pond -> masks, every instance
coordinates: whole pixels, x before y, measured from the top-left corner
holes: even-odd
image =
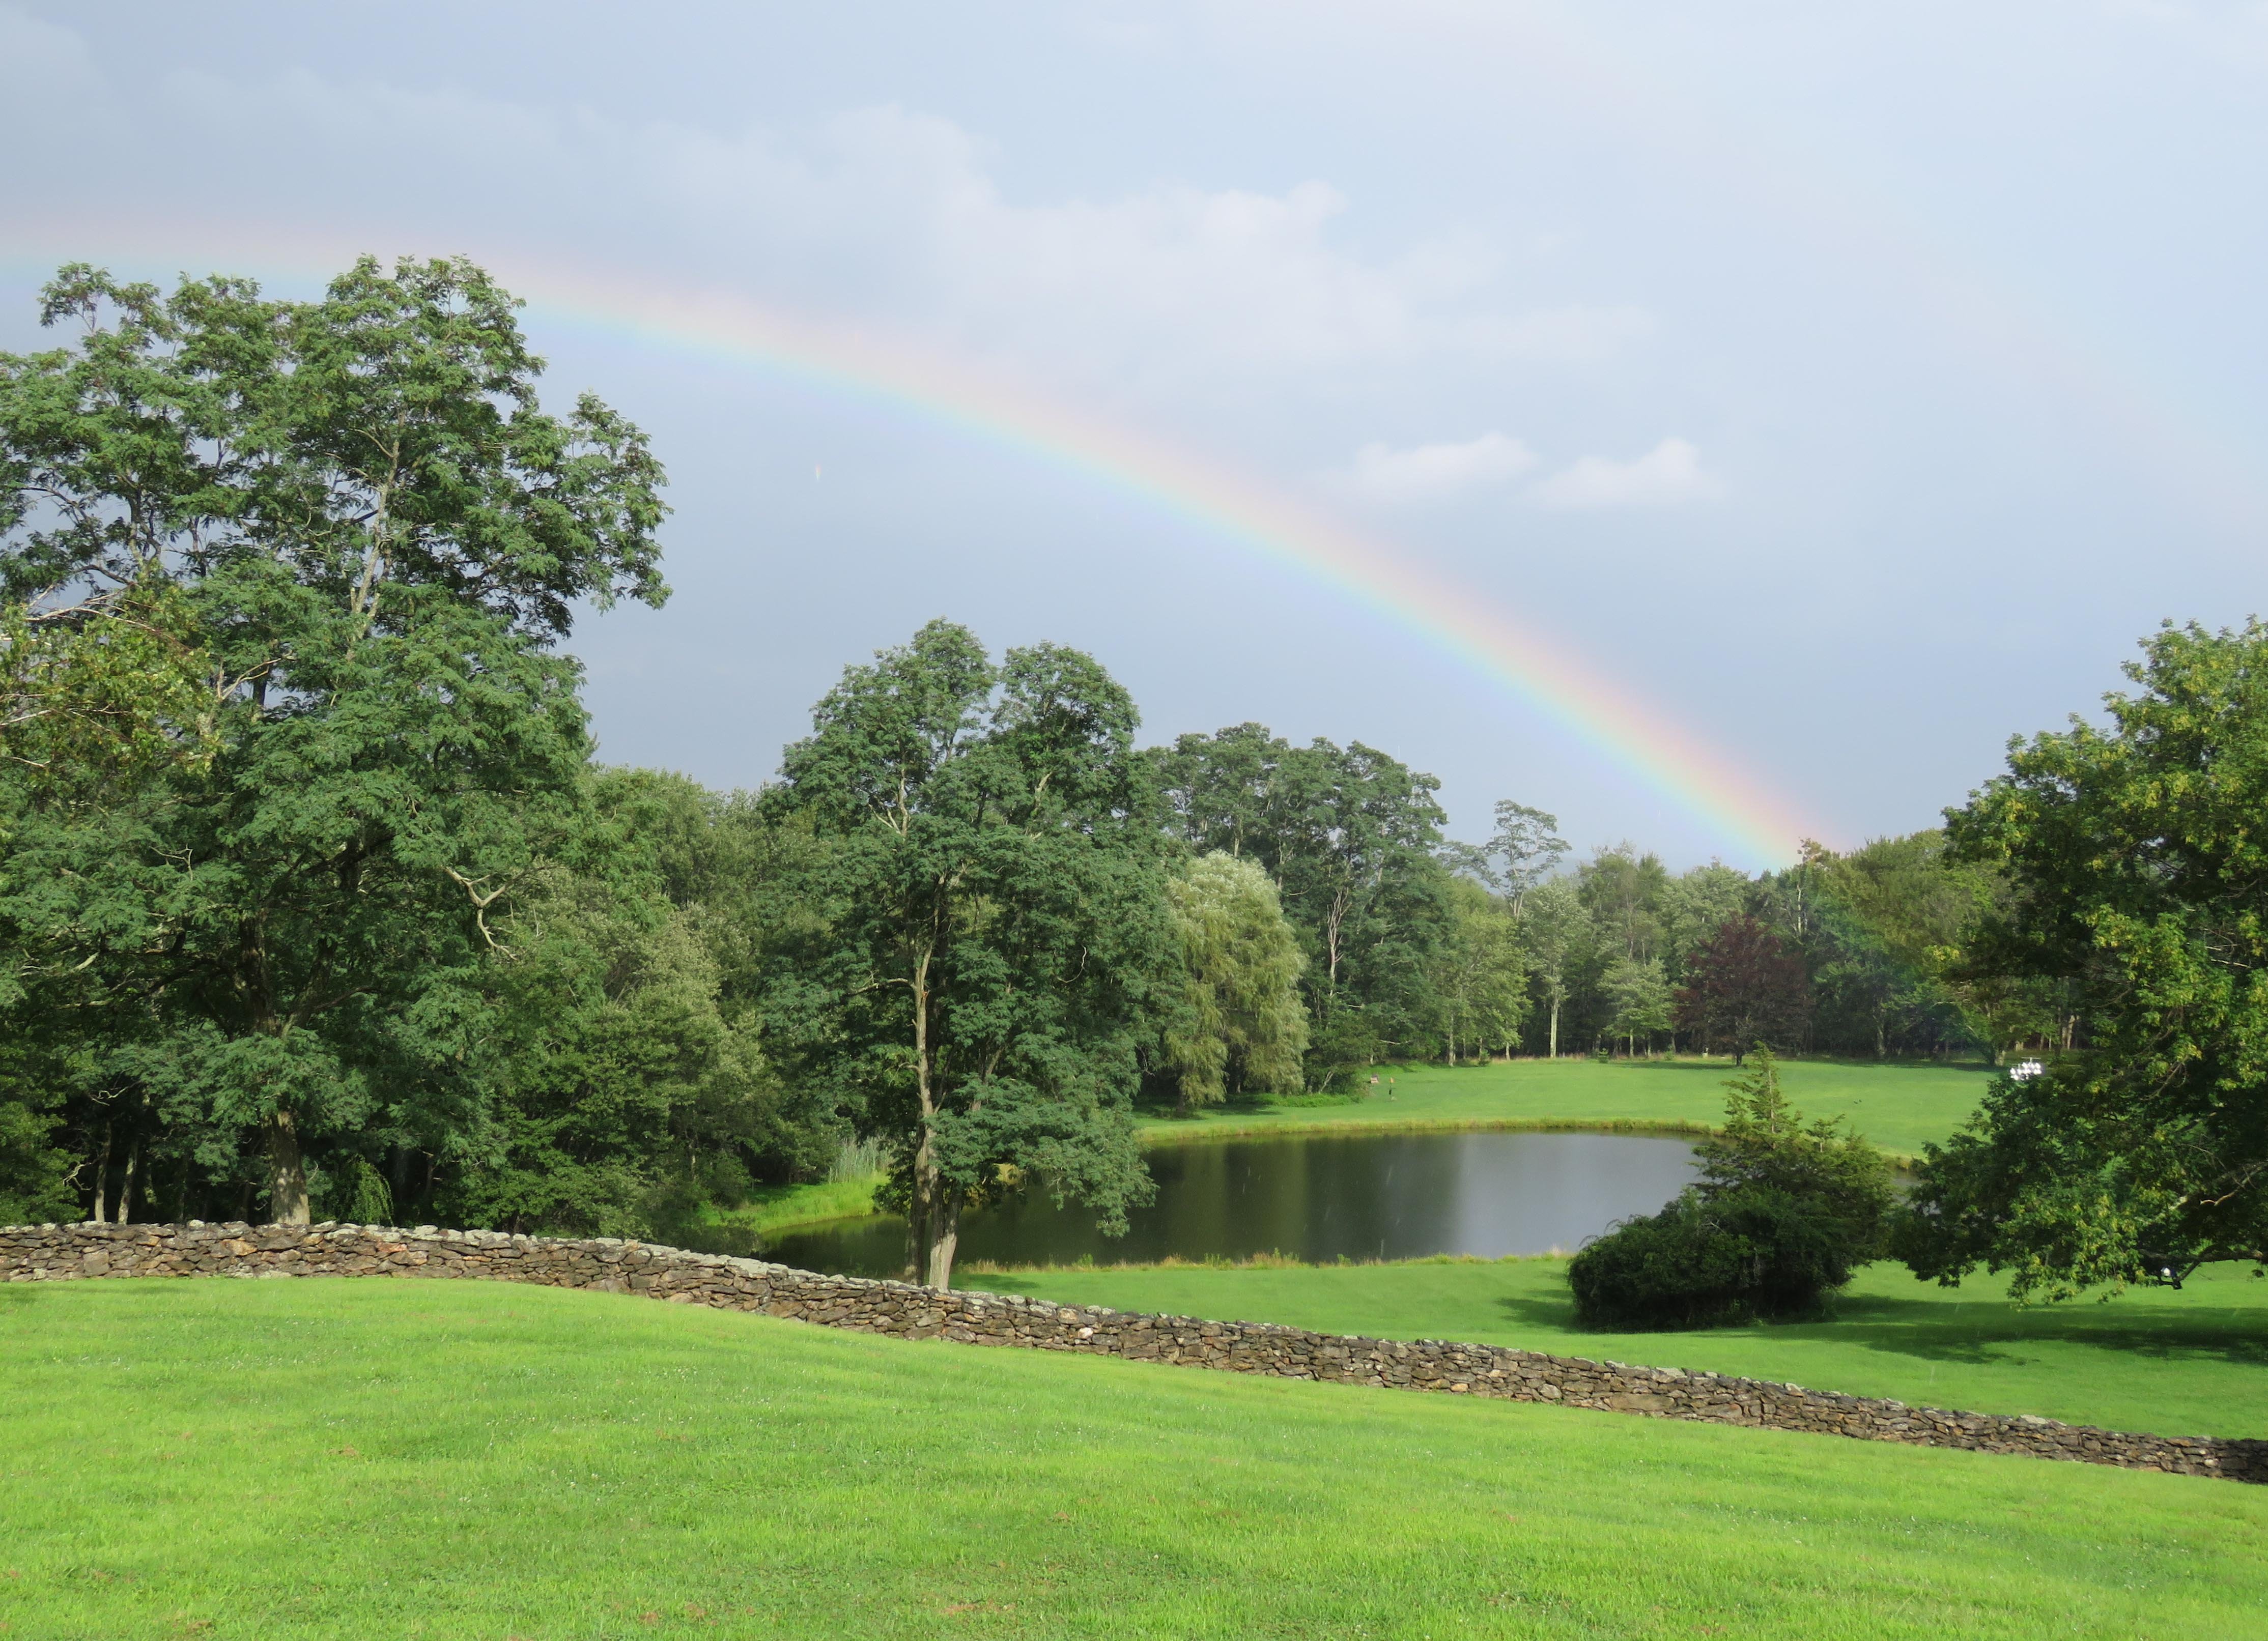
[[[1090,1212],[1074,1204],[1060,1208],[1036,1185],[998,1205],[964,1216],[958,1259],[1010,1264],[1113,1263],[1280,1254],[1306,1262],[1403,1259],[1444,1253],[1491,1256],[1574,1249],[1622,1218],[1656,1211],[1696,1175],[1693,1149],[1684,1139],[1595,1133],[1476,1132],[1292,1137],[1170,1144],[1146,1152],[1158,1192],[1152,1204],[1131,1211],[1126,1236],[1104,1237]],[[766,1242],[761,1256],[806,1269],[867,1276],[899,1276],[905,1258],[903,1219],[881,1216],[786,1230]]]

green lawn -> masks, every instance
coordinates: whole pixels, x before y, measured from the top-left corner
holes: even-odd
[[[2257,1633],[2268,1602],[2268,1490],[2228,1483],[1020,1352],[905,1343],[620,1297],[488,1283],[212,1280],[0,1286],[0,1630],[12,1639],[590,1637],[2228,1637]]]
[[[1193,1119],[1152,1118],[1145,1123],[1145,1137],[1153,1142],[1316,1127],[1378,1124],[1418,1127],[1675,1125],[1712,1127],[1723,1120],[1725,1079],[1736,1074],[1730,1060],[1688,1058],[1659,1061],[1520,1060],[1454,1068],[1433,1065],[1379,1069],[1381,1088],[1361,1101],[1210,1109]],[[1783,1061],[1783,1082],[1792,1101],[1808,1116],[1848,1116],[1856,1130],[1894,1155],[1917,1156],[1924,1141],[1944,1139],[1976,1106],[1990,1073],[1977,1065],[1889,1064],[1826,1061]]]
[[[1328,1332],[1501,1343],[1565,1355],[1742,1375],[1958,1409],[2043,1417],[2161,1434],[2268,1437],[2268,1284],[2244,1266],[2209,1267],[2180,1291],[2139,1289],[2108,1301],[2017,1307],[1996,1279],[1973,1277],[1955,1291],[1917,1281],[1902,1267],[1884,1262],[1862,1272],[1830,1321],[1684,1333],[1599,1334],[1576,1327],[1560,1259],[1315,1267],[1061,1269],[963,1276],[963,1285],[1140,1311],[1278,1322]]]

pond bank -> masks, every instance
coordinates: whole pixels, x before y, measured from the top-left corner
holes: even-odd
[[[1208,1108],[1190,1119],[1157,1114],[1140,1120],[1140,1137],[1146,1149],[1237,1139],[1354,1134],[1587,1133],[1696,1138],[1715,1132],[1723,1113],[1723,1081],[1736,1073],[1729,1059],[1687,1057],[1653,1061],[1516,1060],[1464,1066],[1381,1066],[1381,1093],[1359,1100]],[[1789,1097],[1807,1116],[1843,1116],[1902,1168],[1911,1167],[1926,1142],[1944,1139],[1972,1112],[1991,1072],[1982,1066],[1786,1060],[1780,1063]],[[747,1206],[720,1215],[722,1223],[764,1236],[869,1216],[879,1173],[864,1179],[766,1188]]]

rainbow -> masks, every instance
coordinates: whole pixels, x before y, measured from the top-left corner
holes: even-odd
[[[623,335],[637,342],[787,374],[833,394],[878,401],[1103,485],[1310,578],[1457,661],[1534,710],[1608,764],[1695,819],[1744,860],[1776,865],[1793,858],[1798,842],[1823,829],[1698,738],[1550,640],[1454,583],[1299,499],[1145,434],[988,372],[868,334],[784,314],[726,293],[666,293],[650,286],[599,285],[547,272],[509,280],[536,311]]]
[[[606,280],[497,257],[488,263],[536,313],[619,335],[636,343],[780,373],[833,394],[880,402],[1110,488],[1309,578],[1459,663],[1534,711],[1604,762],[1688,814],[1747,865],[1778,865],[1793,858],[1798,840],[1825,831],[1718,750],[1567,650],[1460,585],[1293,496],[997,374],[864,331],[783,313],[728,292],[674,291],[628,276]],[[306,245],[282,258],[259,258],[297,279],[312,271]],[[4,265],[34,275],[51,270],[16,250]]]

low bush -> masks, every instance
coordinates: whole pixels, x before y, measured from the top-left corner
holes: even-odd
[[[1657,1214],[1626,1221],[1587,1246],[1571,1261],[1568,1276],[1582,1326],[1616,1329],[1681,1328],[1811,1314],[1861,1266],[1881,1254],[1893,1195],[1889,1166],[1880,1152],[1833,1121],[1806,1123],[1784,1099],[1773,1056],[1761,1046],[1748,1073],[1729,1082],[1725,1129],[1700,1146],[1703,1177]]]

